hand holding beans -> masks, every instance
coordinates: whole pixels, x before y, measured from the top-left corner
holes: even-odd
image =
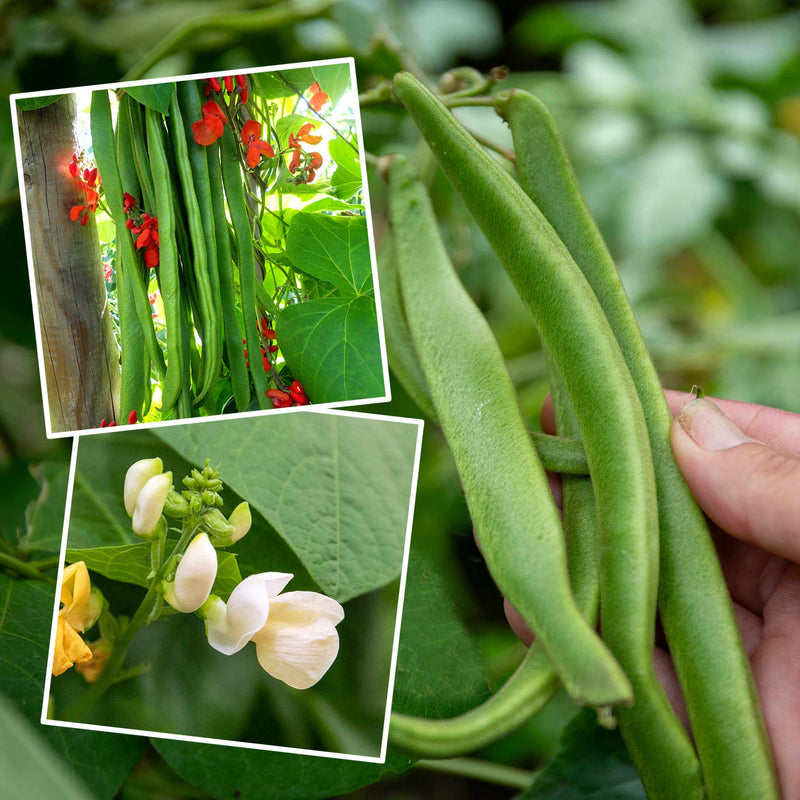
[[[712,531],[761,702],[784,800],[800,799],[800,674],[800,450],[800,415],[747,403],[725,400],[693,399],[685,393],[667,391],[667,400],[674,419],[671,432],[672,445],[679,467],[698,503],[713,523]],[[656,647],[656,670],[674,704],[683,703],[667,652]],[[532,639],[512,608],[507,607],[510,625],[524,642]],[[552,404],[548,398],[542,412],[542,425],[547,432],[555,432]]]

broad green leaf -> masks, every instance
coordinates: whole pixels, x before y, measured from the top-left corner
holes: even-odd
[[[346,211],[358,214],[364,214],[364,206],[361,204],[353,204],[336,197],[322,197],[304,206],[303,211],[310,213],[322,211]]]
[[[294,215],[289,225],[286,252],[297,269],[314,277],[332,284],[346,294],[364,295],[373,291],[371,262],[368,242],[367,221],[365,216],[332,216],[327,214],[302,212]]]
[[[151,571],[150,552],[150,543],[142,542],[136,544],[85,549],[67,548],[66,559],[69,564],[84,560],[88,569],[113,580],[134,584],[146,588],[150,583],[148,576]],[[225,599],[237,584],[242,580],[235,555],[229,552],[217,550],[218,567],[217,576],[212,591]]]
[[[29,722],[39,725],[54,603],[54,587],[46,583],[26,580],[16,580],[0,572],[0,605],[4,610],[0,623],[0,685]],[[73,774],[80,778],[99,800],[108,800],[116,794],[123,781],[145,750],[147,741],[139,737],[112,735],[96,732],[43,726],[39,728],[43,738],[61,754]]]
[[[302,383],[310,400],[319,403],[383,397],[385,390],[374,300],[370,297],[361,296],[349,298],[330,297],[287,306],[278,316],[277,328],[282,352],[295,377]]]
[[[337,137],[329,142],[329,153],[338,166],[331,179],[331,183],[338,196],[345,199],[350,197],[362,188],[362,177],[358,152],[346,142]]]
[[[519,796],[518,800],[613,800],[645,800],[645,793],[618,730],[609,731],[598,725],[596,712],[592,709],[584,709],[567,725],[562,736],[559,751],[534,781],[531,787]]]
[[[143,105],[156,111],[165,116],[169,115],[169,106],[171,97],[176,88],[174,83],[164,83],[145,86],[129,86],[125,90],[130,96]]]
[[[412,550],[408,571],[397,665],[397,675],[392,707],[397,712],[434,718],[444,718],[457,715],[479,705],[487,696],[488,686],[481,658],[475,645],[457,614],[439,577],[424,560]]]
[[[61,547],[69,470],[69,465],[61,463],[44,463],[30,469],[41,488],[39,497],[30,503],[26,511],[27,532],[20,541],[20,549],[26,553],[34,550],[59,552]]]
[[[347,62],[343,64],[338,64],[319,66],[312,68],[316,81],[320,87],[328,96],[332,107],[336,106],[339,101],[350,88],[351,84],[350,66]]]
[[[285,415],[170,427],[159,430],[157,435],[189,461],[209,457],[218,467],[221,479],[261,514],[289,544],[322,590],[342,602],[388,583],[400,574],[417,432],[416,426],[395,422],[307,412]]]
[[[3,796],[8,800],[28,800],[34,798],[57,797],[61,800],[91,800],[92,796],[86,786],[80,782],[32,724],[16,710],[12,702],[0,694],[0,726],[4,733],[4,744],[0,751],[0,772],[3,776]]]
[[[315,81],[314,73],[311,68],[301,68],[297,69],[291,69],[275,72],[267,72],[255,73],[251,76],[257,87],[258,94],[266,99],[272,99],[291,96],[297,92],[302,93]]]
[[[385,774],[400,774],[414,763],[407,757],[390,753],[383,765],[319,757],[250,750],[165,740],[154,740],[153,745],[172,768],[185,780],[218,798],[236,797],[240,800],[319,800],[330,797],[340,797],[359,788],[376,782]]]
[[[47,95],[37,97],[19,98],[15,101],[19,110],[26,111],[37,110],[53,104],[59,100],[64,95]]]

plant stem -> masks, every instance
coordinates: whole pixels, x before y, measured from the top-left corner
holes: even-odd
[[[80,721],[94,706],[105,693],[117,680],[128,649],[139,630],[151,621],[151,617],[160,595],[160,585],[174,556],[184,551],[198,529],[199,516],[187,518],[181,536],[169,557],[165,559],[153,578],[142,601],[121,637],[114,642],[111,654],[104,670],[95,682],[65,710],[61,718],[66,721]]]
[[[416,762],[415,766],[427,770],[462,776],[513,788],[522,790],[526,789],[531,785],[536,773],[505,765],[483,760],[470,758],[452,758],[448,759],[422,759]]]
[[[50,576],[44,575],[34,566],[15,557],[5,553],[0,552],[0,565],[28,578],[53,584],[55,580]]]
[[[333,4],[333,0],[318,0],[314,2],[296,3],[290,0],[280,5],[264,9],[208,15],[187,20],[164,37],[135,65],[122,77],[124,81],[142,79],[162,59],[179,48],[181,44],[204,31],[214,31],[247,32],[287,26],[300,21],[320,16]]]

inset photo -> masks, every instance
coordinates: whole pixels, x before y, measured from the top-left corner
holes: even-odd
[[[422,426],[420,421],[308,409],[289,414],[127,430],[114,435],[75,438],[62,549],[41,722],[45,724],[377,762],[385,757]]]
[[[373,247],[357,93],[352,58],[220,75],[206,75],[11,96],[11,100],[47,429],[48,437],[125,425],[264,411],[313,404],[341,406],[388,399],[387,367],[377,310]]]

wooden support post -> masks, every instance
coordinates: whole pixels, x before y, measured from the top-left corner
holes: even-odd
[[[80,182],[70,175],[68,165],[77,147],[74,131],[75,117],[75,96],[65,94],[55,103],[34,111],[17,111],[24,178],[23,195],[27,203],[36,295],[51,427],[53,433],[91,428],[98,425],[102,419],[117,420],[120,376],[119,358],[106,292],[94,213],[90,213],[86,226],[69,219],[70,207],[87,203]]]

